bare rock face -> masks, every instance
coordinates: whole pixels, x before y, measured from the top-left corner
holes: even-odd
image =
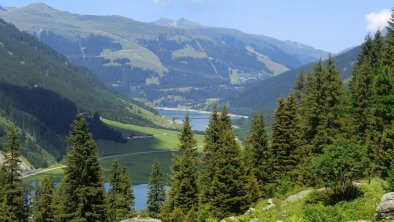
[[[394,219],[394,192],[390,192],[392,193],[388,193],[383,196],[379,205],[377,206],[375,215],[374,216],[373,221],[376,221],[390,219]]]
[[[162,222],[161,220],[150,218],[133,218],[129,219],[123,220],[120,222]]]

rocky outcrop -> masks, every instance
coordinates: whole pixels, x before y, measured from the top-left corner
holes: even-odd
[[[390,192],[392,193],[388,193],[383,196],[380,203],[379,204],[376,209],[376,212],[374,216],[373,221],[376,221],[390,219],[394,219],[394,192]]]
[[[33,172],[34,168],[30,165],[25,162],[20,158],[21,161],[20,166],[21,174],[23,175],[28,174],[32,172]],[[0,151],[0,166],[3,165],[4,161],[4,156]]]
[[[133,218],[129,219],[123,220],[120,222],[162,222],[161,220],[150,218]]]
[[[272,208],[276,206],[273,202],[273,199],[268,199],[268,204],[270,204],[262,208],[263,211],[265,211]]]
[[[288,196],[285,201],[282,205],[283,206],[289,203],[293,203],[300,200],[305,198],[307,195],[313,191],[313,189],[307,189],[309,190],[305,190],[300,192],[299,193]]]

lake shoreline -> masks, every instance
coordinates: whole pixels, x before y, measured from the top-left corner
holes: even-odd
[[[153,109],[158,110],[174,111],[191,112],[203,114],[211,114],[211,112],[209,111],[200,110],[196,110],[188,108],[181,108],[163,107],[156,107]],[[239,118],[244,118],[248,119],[250,117],[241,115],[235,114],[231,114],[230,112],[230,117]]]

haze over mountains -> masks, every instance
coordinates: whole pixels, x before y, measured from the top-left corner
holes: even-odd
[[[317,60],[321,57],[326,57],[328,53],[299,43],[288,41],[281,41],[267,36],[246,34],[236,30],[230,29],[206,27],[183,18],[175,21],[164,18],[152,23],[139,22],[125,17],[115,16],[104,16],[80,15],[54,9],[44,4],[34,4],[19,8],[6,8],[0,11],[0,17],[9,22],[14,24],[20,29],[36,35],[39,39],[67,57],[73,63],[86,66],[91,70],[108,86],[125,95],[147,101],[156,106],[170,106],[187,105],[196,108],[205,108],[208,100],[225,98],[242,90],[257,82]]]

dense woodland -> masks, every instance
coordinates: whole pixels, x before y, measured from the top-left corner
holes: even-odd
[[[298,186],[328,188],[322,201],[331,204],[353,200],[362,194],[353,183],[356,179],[379,177],[387,181],[386,191],[394,191],[394,75],[394,12],[389,23],[387,36],[383,36],[379,31],[373,35],[367,35],[354,69],[351,81],[347,85],[342,82],[333,57],[317,62],[313,69],[300,74],[293,91],[287,98],[279,98],[273,117],[272,138],[267,137],[263,115],[258,113],[253,117],[250,132],[244,142],[242,149],[235,135],[226,105],[219,111],[215,105],[205,136],[203,154],[199,156],[188,114],[179,135],[179,149],[173,157],[169,183],[171,188],[165,193],[163,173],[158,162],[154,162],[149,187],[149,195],[147,214],[165,221],[214,221],[233,215],[243,214],[261,198],[281,196]],[[109,181],[112,188],[106,192],[103,185],[104,177],[98,161],[97,148],[86,121],[82,116],[78,115],[68,136],[68,152],[65,158],[65,174],[59,186],[55,188],[53,178],[47,178],[37,185],[33,202],[29,201],[23,189],[19,167],[20,148],[17,130],[10,127],[4,144],[5,162],[1,169],[0,184],[0,221],[50,221],[118,221],[137,214],[132,208],[134,199],[131,182],[126,169],[114,160]],[[321,213],[317,218],[325,218],[325,213],[315,209],[304,212],[304,221],[316,221],[316,213]],[[321,203],[317,196],[314,201]]]

